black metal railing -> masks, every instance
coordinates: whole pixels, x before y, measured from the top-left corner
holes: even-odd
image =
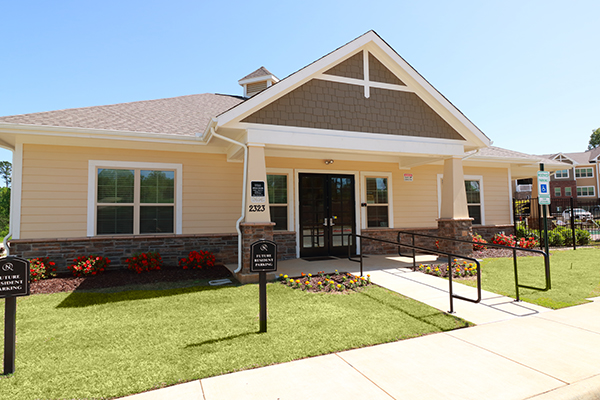
[[[363,276],[363,240],[369,240],[391,244],[397,246],[399,255],[402,255],[400,246],[411,247],[413,251],[413,255],[415,255],[415,250],[423,251],[447,257],[448,261],[449,292],[450,308],[449,313],[454,313],[453,299],[455,298],[474,303],[478,303],[482,300],[481,289],[481,269],[480,262],[476,259],[472,257],[461,255],[439,250],[435,250],[414,245],[414,237],[413,240],[413,244],[409,245],[400,243],[400,240],[397,242],[355,234],[348,234],[349,243],[355,243],[357,242],[356,238],[359,238],[359,260],[353,258],[350,250],[351,246],[349,246],[348,259],[360,263],[360,275]],[[477,288],[477,299],[472,299],[458,295],[453,293],[453,288],[452,273],[453,275],[452,259],[457,259],[472,260],[476,264]],[[416,270],[416,265],[413,258],[413,271]],[[354,236],[354,242],[351,241]]]
[[[520,302],[519,288],[523,288],[541,291],[547,291],[551,289],[550,263],[549,256],[547,253],[541,250],[523,248],[514,246],[507,246],[491,243],[486,243],[485,246],[489,247],[512,250],[513,254],[513,260],[515,280],[516,300]],[[541,288],[528,285],[523,285],[519,284],[518,273],[517,250],[525,252],[540,254],[544,256],[545,282],[545,287]],[[415,241],[415,236],[436,240],[441,240],[462,243],[466,243],[473,245],[475,242],[467,240],[443,237],[413,232],[403,231],[398,232],[398,238],[399,248],[398,246],[399,255],[404,256],[401,252],[401,247],[412,247],[413,269],[416,264],[416,256],[415,249],[425,250],[414,245]],[[411,235],[413,244],[409,245],[401,243],[401,235]],[[428,251],[435,253],[439,253],[439,251],[434,251],[430,249]],[[461,255],[460,258],[469,259]]]

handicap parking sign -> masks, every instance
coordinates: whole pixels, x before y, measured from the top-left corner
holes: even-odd
[[[541,183],[540,188],[541,193],[548,193],[548,191],[547,184],[542,184]]]

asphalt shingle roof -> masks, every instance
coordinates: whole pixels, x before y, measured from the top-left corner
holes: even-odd
[[[206,93],[200,94],[153,100],[53,111],[0,117],[0,122],[30,125],[53,126],[107,130],[137,132],[190,136],[203,132],[212,118],[242,102],[243,97]]]
[[[263,76],[274,75],[263,66],[260,67],[260,68],[251,73],[244,77],[240,79],[240,81],[257,77]]]
[[[553,158],[561,154],[573,160],[578,164],[590,164],[591,160],[593,160],[600,155],[600,147],[598,147],[584,152],[566,153],[559,153],[544,155],[544,157]]]

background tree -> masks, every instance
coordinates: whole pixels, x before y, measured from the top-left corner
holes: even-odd
[[[12,166],[11,162],[7,161],[0,161],[0,178],[4,180],[6,185],[4,186],[9,187],[11,182]]]
[[[592,131],[592,133],[589,141],[588,150],[594,149],[600,145],[600,128],[597,129]]]
[[[11,192],[10,185],[11,181],[12,165],[9,161],[0,161],[0,179],[4,180],[6,187],[0,188],[0,241],[8,234],[10,219],[10,202]]]

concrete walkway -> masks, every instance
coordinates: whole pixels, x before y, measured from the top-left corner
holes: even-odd
[[[600,296],[588,304],[552,311],[525,303],[515,303],[511,300],[485,291],[483,305],[455,300],[456,315],[478,324],[474,327],[322,356],[204,379],[127,397],[130,400],[187,399],[202,400],[249,399],[450,399],[499,400],[600,399]],[[375,283],[446,311],[448,307],[447,281],[406,269],[405,260],[392,257],[370,257],[365,264],[365,272]],[[278,265],[281,271],[293,275],[318,272],[328,262],[327,269],[354,272],[349,261],[341,260],[316,261],[292,260]],[[474,289],[457,284],[454,292],[474,298]]]

